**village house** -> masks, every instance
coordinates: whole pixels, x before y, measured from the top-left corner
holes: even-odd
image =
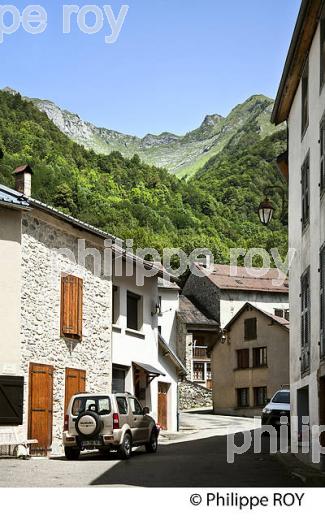
[[[289,386],[289,322],[285,319],[269,313],[247,302],[237,313],[224,328],[223,334],[213,348],[211,353],[213,401],[214,413],[254,417],[259,416],[268,399],[283,386]]]
[[[166,426],[176,430],[177,416],[177,379],[180,366],[177,359],[167,355],[165,347],[158,350],[158,322],[156,312],[158,301],[157,274],[146,281],[141,289],[135,286],[134,277],[118,276],[99,269],[91,253],[80,259],[80,243],[87,249],[96,250],[102,257],[107,239],[112,243],[112,258],[122,253],[114,245],[116,238],[31,198],[32,171],[28,165],[16,170],[16,191],[0,185],[0,322],[2,332],[0,342],[0,427],[31,439],[38,439],[38,444],[32,447],[34,453],[41,454],[60,452],[65,411],[70,398],[74,393],[86,390],[90,392],[109,392],[122,384],[119,368],[132,368],[125,380],[125,390],[137,394],[144,404],[149,405],[154,417],[158,419],[158,378],[167,385],[165,394],[168,401]],[[122,251],[123,263],[140,263],[134,256],[127,257]],[[117,308],[115,287],[120,287],[119,298],[120,309]],[[116,324],[112,338],[112,321]]]
[[[188,316],[188,330],[194,332],[193,337],[187,336],[187,341],[181,340],[181,345],[186,344],[186,348],[180,346],[182,350],[179,355],[192,375],[193,380],[205,380],[205,385],[211,388],[211,362],[209,355],[210,348],[223,334],[223,330],[230,321],[247,302],[251,303],[268,312],[281,318],[289,319],[288,284],[286,279],[279,280],[279,270],[272,268],[266,273],[259,269],[255,269],[255,276],[243,267],[236,267],[236,274],[232,274],[231,265],[222,265],[216,264],[206,267],[202,264],[195,264],[201,276],[198,276],[194,273],[190,274],[183,288],[181,306],[184,310],[178,314],[182,322],[182,316]],[[205,359],[199,359],[201,354]]]
[[[279,270],[271,267],[266,273],[261,269],[256,268],[252,274],[246,267],[234,267],[216,264],[206,267],[200,264],[195,265],[202,276],[198,276],[193,273],[189,276],[183,289],[183,294],[200,306],[208,316],[219,323],[221,330],[247,301],[258,306],[258,307],[281,317],[288,317],[289,306],[288,299],[288,281],[283,277],[279,279]]]
[[[171,431],[176,431],[178,426],[178,382],[181,377],[186,374],[186,369],[177,356],[174,346],[172,333],[175,316],[174,304],[165,312],[166,303],[158,293],[165,283],[172,286],[177,284],[155,276],[144,278],[144,284],[140,287],[136,282],[136,271],[130,276],[132,259],[125,257],[121,267],[121,273],[117,275],[113,265],[113,320],[112,333],[113,391],[128,391],[134,393],[143,406],[147,406],[162,428]]]
[[[321,0],[303,0],[301,6],[288,54],[279,88],[271,121],[276,124],[288,122],[288,145],[287,164],[285,160],[279,160],[279,165],[289,182],[289,247],[296,251],[290,270],[290,358],[292,433],[292,446],[296,450],[301,441],[303,416],[309,418],[311,427],[325,424],[325,196],[325,3]],[[319,440],[317,430],[312,439],[316,444]],[[312,455],[310,450],[304,457],[311,461]]]
[[[208,317],[188,298],[182,294],[180,297],[179,309],[177,313],[177,348],[178,354],[186,366],[188,374],[187,379],[211,390],[212,385],[211,374],[211,362],[209,354],[209,350],[215,343],[219,334],[219,326],[216,321]]]

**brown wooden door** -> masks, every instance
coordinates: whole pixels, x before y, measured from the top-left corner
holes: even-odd
[[[163,430],[167,430],[167,424],[168,408],[167,399],[168,387],[169,385],[165,383],[158,383],[158,422]]]
[[[65,375],[65,414],[71,398],[75,394],[85,391],[86,387],[86,371],[82,370],[74,369],[70,368],[66,368]]]
[[[53,406],[53,366],[31,363],[29,375],[29,422],[28,435],[30,439],[38,439],[38,445],[32,445],[31,453],[35,455],[46,455],[51,448],[52,438]]]

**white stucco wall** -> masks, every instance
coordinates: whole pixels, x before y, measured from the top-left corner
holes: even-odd
[[[143,287],[136,284],[136,275],[126,276],[126,263],[123,262],[122,276],[118,276],[113,268],[113,284],[119,288],[120,314],[118,321],[112,328],[112,345],[113,349],[112,360],[114,365],[121,365],[129,368],[126,379],[126,390],[134,394],[134,387],[132,363],[138,362],[151,365],[167,375],[157,377],[151,382],[146,393],[146,402],[141,403],[149,407],[152,416],[156,419],[158,418],[158,382],[166,383],[170,385],[168,393],[168,430],[175,431],[177,427],[177,378],[176,367],[168,358],[161,355],[158,348],[158,314],[151,314],[159,300],[158,295],[157,277],[145,278]],[[127,291],[130,291],[142,297],[143,311],[143,325],[140,331],[130,331],[127,327]]]
[[[161,298],[161,313],[158,318],[158,324],[161,328],[161,332],[162,336],[167,343],[176,350],[176,340],[177,332],[176,313],[179,309],[179,291],[172,289],[159,288],[159,295]]]
[[[86,370],[86,390],[92,392],[111,392],[111,304],[112,284],[111,279],[94,275],[91,261],[84,268],[59,252],[56,248],[67,248],[72,251],[77,259],[77,237],[88,239],[87,246],[100,248],[102,243],[93,236],[83,232],[81,237],[75,229],[41,212],[34,211],[22,218],[22,249],[21,336],[21,368],[25,376],[24,429],[27,435],[29,380],[29,366],[30,362],[54,365],[53,388],[53,452],[60,451],[64,412],[65,386],[65,367]],[[60,337],[60,298],[62,273],[73,274],[83,279],[83,336],[81,342]]]
[[[297,390],[309,385],[309,404],[311,424],[317,424],[319,420],[319,410],[317,372],[320,362],[319,334],[320,330],[320,298],[319,251],[325,240],[325,198],[320,199],[320,158],[319,131],[320,123],[325,107],[325,87],[320,93],[320,28],[318,27],[311,48],[309,58],[309,125],[303,139],[301,139],[301,82],[295,96],[288,121],[289,129],[289,246],[296,251],[290,274],[290,296],[291,320],[290,331],[290,359],[292,402],[292,415],[297,416]],[[300,294],[301,290],[300,277],[308,266],[310,266],[311,315],[311,364],[310,375],[301,379],[300,357],[301,353]],[[309,150],[310,154],[310,224],[302,235],[301,221],[301,167]],[[294,442],[296,439],[296,430],[293,426],[292,433]]]
[[[234,292],[228,291],[222,291],[220,299],[220,322],[221,328],[224,328],[240,309],[248,302],[267,312],[274,314],[275,309],[289,309],[289,294],[273,293],[257,293],[250,291],[238,291]]]
[[[20,313],[21,291],[21,212],[16,210],[0,207],[0,328],[1,332],[0,337],[0,374],[17,375],[21,375],[20,360]]]

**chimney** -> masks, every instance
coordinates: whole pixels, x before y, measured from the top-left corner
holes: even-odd
[[[30,166],[28,165],[24,165],[17,167],[13,173],[14,176],[15,174],[15,187],[16,191],[23,193],[27,198],[31,197],[31,179],[33,172]]]

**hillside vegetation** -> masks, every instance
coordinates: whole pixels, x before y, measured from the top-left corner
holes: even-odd
[[[12,172],[18,164],[29,163],[33,168],[33,197],[118,236],[135,239],[135,246],[150,246],[161,250],[165,247],[180,247],[188,253],[196,247],[209,247],[219,262],[227,261],[230,247],[279,247],[283,254],[287,247],[287,230],[276,217],[271,230],[262,227],[256,214],[257,207],[263,196],[263,186],[280,182],[273,160],[286,146],[284,131],[263,138],[256,130],[256,118],[244,125],[240,133],[235,134],[217,157],[212,157],[196,175],[187,182],[169,174],[167,170],[148,165],[141,161],[138,155],[128,158],[123,157],[118,151],[105,156],[86,149],[68,138],[46,115],[20,96],[0,91],[0,147],[5,152],[0,164],[0,183],[13,186],[14,181]]]

